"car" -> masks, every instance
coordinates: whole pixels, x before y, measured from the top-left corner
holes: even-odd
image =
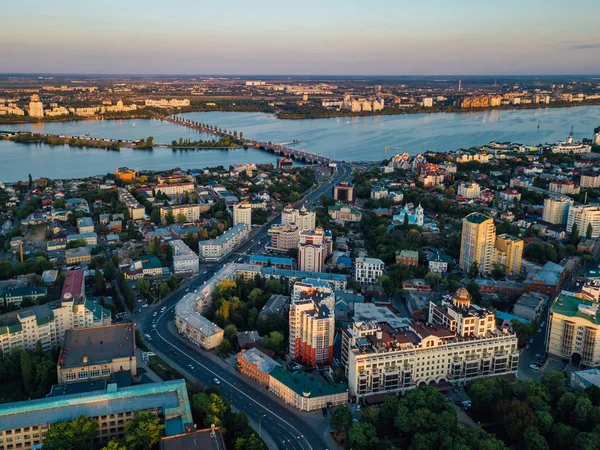
[[[144,336],[145,338],[150,340],[151,338],[152,337],[148,334],[144,334]]]
[[[206,270],[202,272],[204,273],[202,274],[207,274],[208,271]]]
[[[533,344],[534,343],[534,339],[532,338],[530,338],[528,342],[530,343],[528,344]]]
[[[353,423],[358,423],[358,419],[354,418],[353,421]]]
[[[530,364],[529,367],[532,369],[536,369],[537,367],[538,366],[534,364]]]
[[[153,314],[153,317],[157,317],[158,313],[158,312],[155,311]]]
[[[538,328],[537,332],[540,333],[542,332],[542,328]]]
[[[359,411],[360,411],[361,407],[361,405],[359,404],[356,406],[356,410]]]
[[[142,302],[142,299],[138,299],[137,302],[140,303]]]
[[[530,347],[530,346],[528,343],[525,347],[525,349],[529,349]]]
[[[142,304],[142,308],[147,308],[150,306],[148,304],[144,304],[143,306]]]
[[[194,370],[195,369],[193,365],[192,364],[188,364],[188,368],[191,370]]]
[[[214,378],[214,380],[213,380],[215,384],[220,385],[220,380],[218,378]]]

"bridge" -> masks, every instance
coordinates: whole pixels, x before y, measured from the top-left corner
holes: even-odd
[[[235,139],[239,144],[245,148],[254,148],[275,154],[275,155],[299,161],[308,164],[326,164],[334,161],[331,159],[295,148],[289,147],[298,143],[296,142],[277,144],[238,137],[234,137],[232,130],[225,130],[217,127],[204,124],[177,116],[156,116],[156,119],[182,126],[204,133],[214,135],[218,137],[229,137]]]

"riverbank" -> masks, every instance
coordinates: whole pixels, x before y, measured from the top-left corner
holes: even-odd
[[[55,123],[77,121],[77,122],[86,121],[121,120],[144,119],[153,119],[159,116],[167,116],[174,111],[166,110],[157,111],[155,108],[150,111],[139,110],[134,113],[113,113],[91,116],[82,116],[70,115],[38,118],[34,118],[27,116],[0,116],[0,126],[5,125],[34,124],[38,124]]]
[[[62,137],[51,135],[32,133],[20,133],[16,135],[4,136],[0,135],[0,139],[7,140],[20,144],[45,144],[53,147],[56,146],[64,146],[66,145],[77,148],[94,148],[117,151],[121,150],[121,143],[109,140],[93,139],[95,140],[82,139],[71,137]]]

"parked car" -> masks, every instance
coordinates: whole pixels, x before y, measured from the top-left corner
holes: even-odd
[[[215,384],[220,385],[220,380],[218,378],[214,378],[214,380],[213,380]]]

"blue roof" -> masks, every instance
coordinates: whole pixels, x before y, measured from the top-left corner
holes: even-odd
[[[320,280],[326,280],[342,282],[346,282],[348,278],[348,275],[340,274],[328,273],[324,273],[304,271],[284,269],[281,269],[273,267],[267,267],[262,269],[262,273],[267,274],[274,275],[291,278],[300,278],[304,279],[309,278],[316,278]]]
[[[516,316],[512,314],[496,310],[494,313],[495,313],[496,318],[500,319],[501,320],[507,320],[509,321],[516,320],[523,323],[528,323],[529,321],[523,318]]]
[[[259,263],[264,263],[268,264],[270,260],[270,264],[285,265],[293,265],[293,259],[289,258],[278,257],[258,255],[252,255],[250,258],[250,263],[258,262]]]

